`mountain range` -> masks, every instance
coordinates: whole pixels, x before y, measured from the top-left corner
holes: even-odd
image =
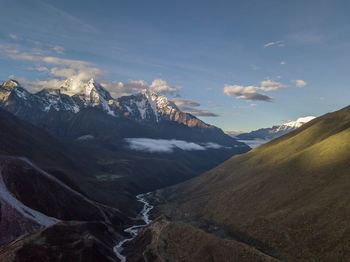
[[[74,124],[82,115],[86,115],[85,111],[90,110],[89,114],[93,115],[94,110],[104,114],[105,118],[110,117],[121,126],[115,136],[125,137],[131,135],[158,138],[186,139],[191,141],[210,142],[217,142],[226,145],[243,145],[225,135],[221,129],[204,122],[192,115],[181,111],[176,105],[164,96],[145,90],[139,93],[114,99],[103,86],[90,79],[87,83],[66,80],[62,86],[56,89],[46,88],[34,94],[30,93],[15,80],[6,81],[0,87],[0,106],[22,119],[44,128],[61,137],[76,138],[81,134],[86,135],[83,130],[79,130]],[[127,125],[136,125],[131,127]]]

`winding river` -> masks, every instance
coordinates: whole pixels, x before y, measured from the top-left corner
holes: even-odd
[[[140,194],[136,196],[137,201],[138,201],[143,204],[143,208],[140,213],[141,217],[144,222],[143,224],[135,225],[132,226],[125,229],[124,232],[128,233],[131,237],[124,239],[117,243],[117,244],[114,248],[114,253],[115,251],[117,257],[119,258],[121,262],[125,262],[126,260],[126,256],[122,255],[123,247],[126,243],[131,241],[137,236],[140,229],[148,225],[151,221],[149,217],[149,214],[153,207],[152,205],[148,203],[146,197],[152,193],[149,193],[145,194]]]

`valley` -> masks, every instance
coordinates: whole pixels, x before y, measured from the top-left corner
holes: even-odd
[[[350,1],[342,0],[277,1],[273,0],[168,1],[74,0],[0,0],[0,262],[345,262],[350,260],[350,77],[348,70],[350,63]]]
[[[101,86],[94,82],[82,83],[77,97],[83,101],[70,106],[65,105],[46,111],[46,107],[41,107],[36,94],[18,96],[24,89],[14,79],[0,86],[3,95],[0,113],[0,151],[1,155],[0,206],[2,211],[0,226],[2,232],[0,252],[0,260],[8,262],[15,256],[22,262],[33,252],[30,257],[36,261],[51,261],[54,253],[69,260],[83,257],[85,261],[229,261],[274,261],[295,260],[305,261],[316,257],[320,261],[344,259],[348,254],[347,248],[337,241],[339,233],[346,237],[347,223],[343,220],[330,220],[324,212],[330,209],[335,213],[345,211],[346,192],[348,160],[346,152],[348,148],[349,107],[323,116],[289,124],[285,134],[251,150],[247,145],[225,134],[218,128],[208,125],[191,115],[182,112],[170,102],[159,108],[152,103],[160,97],[142,94],[119,98],[130,107],[137,106],[126,115],[119,112],[124,107],[106,108],[102,105],[118,105]],[[87,90],[97,90],[89,96],[101,97],[92,104],[85,98]],[[337,223],[343,223],[345,228],[333,235]],[[320,245],[329,251],[318,257]],[[115,102],[101,103],[103,97],[109,98]],[[28,110],[39,112],[28,117]],[[57,102],[72,98],[62,96]],[[331,246],[336,248],[337,253],[333,252]],[[50,103],[57,105],[50,97]],[[70,88],[66,84],[65,93]],[[323,238],[332,242],[322,242]],[[163,112],[174,112],[167,115]]]
[[[86,83],[81,82],[79,88],[72,88],[69,81],[57,90],[44,90],[31,94],[15,80],[9,80],[0,85],[0,151],[3,160],[1,175],[3,179],[0,198],[2,214],[0,221],[2,232],[0,255],[1,260],[16,256],[20,261],[27,258],[27,252],[35,251],[38,255],[30,256],[37,261],[45,261],[55,254],[70,260],[83,257],[85,262],[98,260],[114,261],[118,258],[125,261],[124,246],[135,238],[139,230],[150,223],[149,213],[153,206],[147,202],[143,193],[173,185],[194,177],[212,168],[233,155],[246,152],[251,149],[246,145],[226,135],[220,129],[205,123],[191,115],[180,111],[176,106],[165,97],[145,92],[116,100],[99,84],[91,80]],[[52,245],[51,240],[55,242],[56,252],[52,253]],[[68,251],[77,248],[76,244],[80,245],[76,252]],[[18,223],[12,223],[11,219],[17,219]],[[89,235],[93,236],[93,240],[86,239]],[[105,255],[103,249],[108,249]]]

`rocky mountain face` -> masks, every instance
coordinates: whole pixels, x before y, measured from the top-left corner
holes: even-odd
[[[95,108],[117,118],[123,118],[130,119],[134,121],[157,125],[157,123],[167,121],[175,122],[186,126],[207,129],[218,129],[213,126],[209,125],[198,119],[194,116],[180,111],[176,105],[164,96],[158,95],[147,90],[134,95],[126,96],[115,99],[111,97],[110,93],[99,84],[92,79],[86,83],[67,80],[59,89],[44,89],[34,94],[30,93],[25,89],[15,80],[10,80],[3,83],[0,87],[0,104],[3,108],[21,118],[34,123],[41,123],[45,117],[50,112],[65,112],[72,115],[77,113],[87,108]]]
[[[240,140],[271,140],[278,137],[282,136],[300,127],[306,123],[314,119],[316,117],[312,116],[308,116],[306,117],[301,117],[294,121],[289,121],[281,125],[277,125],[269,128],[263,128],[246,133],[239,134],[234,136],[235,137]]]
[[[245,154],[234,157],[203,175],[179,185],[159,191],[153,201],[160,203],[157,207],[158,215],[163,213],[161,227],[150,227],[147,235],[139,235],[144,239],[135,239],[136,243],[150,243],[141,250],[147,250],[148,257],[155,256],[158,260],[201,261],[200,257],[210,257],[212,261],[230,261],[230,254],[224,253],[221,246],[236,246],[235,256],[240,258],[232,261],[345,261],[350,255],[349,239],[350,225],[348,217],[350,208],[347,204],[350,200],[349,188],[350,182],[349,172],[350,166],[350,106],[343,109],[317,118],[286,135],[271,141]],[[198,248],[198,242],[205,244],[205,249]],[[261,256],[252,260],[252,254]],[[224,252],[235,250],[231,247]]]

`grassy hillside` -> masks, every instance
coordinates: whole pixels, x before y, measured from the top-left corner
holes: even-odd
[[[262,146],[243,155],[234,157],[200,177],[160,192],[159,196],[163,198],[159,209],[174,221],[182,221],[206,231],[213,227],[220,231],[222,238],[231,238],[253,246],[262,251],[282,260],[295,261],[345,261],[350,255],[350,107],[325,115],[308,123],[296,131]],[[187,241],[184,245],[191,245]]]

